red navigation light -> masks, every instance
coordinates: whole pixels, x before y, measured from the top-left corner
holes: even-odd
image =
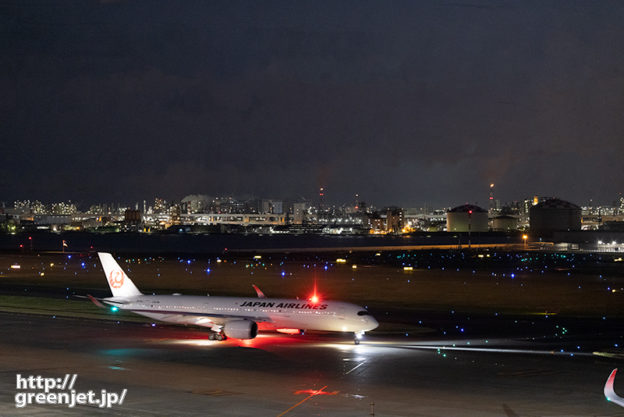
[[[20,244],[19,247],[22,248],[23,248],[23,244]]]
[[[28,240],[32,240],[32,237],[30,236],[29,235]]]
[[[310,296],[308,300],[312,303],[315,304],[319,302],[320,300],[320,298],[317,292],[316,277],[314,279],[314,286],[312,295]]]

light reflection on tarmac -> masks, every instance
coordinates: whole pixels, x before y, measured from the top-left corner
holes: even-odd
[[[622,410],[604,399],[601,388],[611,369],[617,366],[619,359],[594,355],[592,350],[572,349],[575,340],[568,340],[566,350],[551,342],[530,342],[509,337],[440,339],[373,335],[356,347],[348,336],[307,334],[303,336],[264,334],[253,340],[245,341],[231,339],[224,342],[209,341],[204,331],[192,328],[72,319],[53,319],[48,316],[0,314],[0,415],[123,415],[146,416],[162,415],[269,416],[368,416],[373,408],[376,416],[560,416],[623,415]],[[125,404],[109,410],[80,406],[72,410],[58,406],[33,406],[16,410],[14,403],[16,372],[25,375],[62,376],[66,373],[78,373],[77,389],[129,389]]]

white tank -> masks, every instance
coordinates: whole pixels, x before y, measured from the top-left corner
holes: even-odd
[[[518,218],[513,216],[507,215],[501,215],[492,219],[492,231],[497,231],[506,232],[511,231],[518,230]]]
[[[482,208],[475,205],[466,204],[452,209],[447,212],[447,231],[452,232],[488,232],[488,212]]]

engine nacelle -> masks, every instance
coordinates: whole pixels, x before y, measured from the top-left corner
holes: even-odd
[[[234,320],[226,323],[223,328],[223,331],[227,337],[239,339],[252,339],[256,337],[258,332],[258,328],[257,324],[253,321],[249,320]]]

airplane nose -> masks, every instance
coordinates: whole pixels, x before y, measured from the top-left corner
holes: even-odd
[[[375,319],[372,317],[368,317],[369,331],[374,329],[378,327],[379,325],[379,324],[376,319]]]

